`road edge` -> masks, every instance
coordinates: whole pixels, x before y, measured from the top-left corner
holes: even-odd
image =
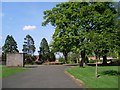
[[[85,88],[84,82],[83,81],[76,78],[68,72],[67,72],[65,68],[64,73],[68,76],[73,80],[74,80],[76,84],[80,86],[81,88]]]

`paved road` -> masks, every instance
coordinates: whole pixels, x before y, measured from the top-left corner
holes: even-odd
[[[47,66],[38,66],[37,68],[33,68],[30,70],[24,72],[18,73],[16,74],[3,79],[2,81],[4,82],[2,84],[3,88],[80,88],[80,87],[77,83],[64,73],[64,69],[68,66],[57,65],[59,66],[55,65],[53,66],[52,64],[51,66],[49,65]]]

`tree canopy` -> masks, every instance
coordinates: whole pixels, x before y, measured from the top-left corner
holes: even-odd
[[[35,47],[33,38],[29,35],[26,35],[25,39],[24,37],[24,42],[22,51],[25,53],[30,54],[28,55],[33,55],[35,51],[36,48]]]
[[[117,12],[113,4],[114,3],[108,2],[64,2],[66,3],[61,3],[56,5],[55,7],[50,10],[48,10],[44,11],[44,17],[45,21],[43,22],[43,26],[48,25],[46,24],[51,23],[51,25],[55,27],[55,31],[53,36],[53,40],[52,44],[54,48],[58,51],[61,51],[64,55],[64,52],[68,52],[67,53],[66,55],[63,56],[67,57],[67,55],[70,51],[76,51],[80,53],[81,51],[81,56],[83,59],[84,60],[86,52],[87,53],[91,53],[97,50],[98,51],[100,52],[100,55],[102,55],[104,60],[103,60],[104,62],[102,63],[106,63],[106,58],[107,52],[114,49],[115,48],[116,34],[116,27],[114,22],[114,18],[116,17]]]
[[[45,60],[45,61],[50,59],[50,52],[48,43],[46,39],[44,38],[43,38],[40,44],[40,54],[42,55],[42,59]]]
[[[9,53],[18,53],[19,51],[18,50],[17,43],[14,39],[12,35],[10,36],[9,34],[6,38],[5,43],[2,48],[3,53],[6,53],[4,54]]]

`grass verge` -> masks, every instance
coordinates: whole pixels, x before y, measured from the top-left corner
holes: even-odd
[[[0,78],[2,78],[10,76],[19,72],[21,72],[29,69],[23,68],[17,68],[13,67],[15,68],[11,67],[6,67],[1,65],[0,68],[1,69],[0,72]]]
[[[68,68],[67,71],[76,78],[81,80],[83,81],[86,88],[118,88],[118,77],[120,77],[120,72],[118,72],[118,66],[99,66],[98,68],[98,72],[100,75],[100,77],[98,78],[95,77],[95,66],[87,66],[84,68],[76,67],[72,68]]]

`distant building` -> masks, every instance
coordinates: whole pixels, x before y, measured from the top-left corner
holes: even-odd
[[[96,57],[88,57],[89,60],[96,60]]]
[[[88,57],[89,60],[96,60],[96,57]],[[113,57],[108,56],[107,59],[110,60],[108,59],[113,59]],[[102,56],[100,59],[101,60],[103,60]]]

